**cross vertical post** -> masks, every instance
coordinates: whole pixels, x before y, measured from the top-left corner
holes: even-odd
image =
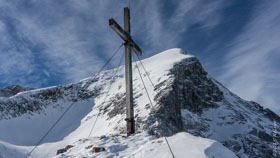
[[[133,99],[133,94],[132,73],[132,68],[131,53],[131,49],[139,56],[143,55],[141,50],[138,46],[132,39],[130,33],[130,13],[129,8],[124,8],[124,29],[121,28],[121,27],[113,18],[109,19],[109,26],[123,39],[125,47],[125,74],[126,94],[126,113],[127,129],[127,136],[131,135],[135,133],[135,122],[134,118]]]
[[[130,36],[130,12],[128,8],[124,8],[124,30],[127,36],[128,36],[128,40],[124,42],[125,48],[125,72],[126,90],[126,112],[127,130],[127,134],[130,135],[134,133],[135,133],[134,111],[133,104],[133,100],[132,73],[131,55]]]

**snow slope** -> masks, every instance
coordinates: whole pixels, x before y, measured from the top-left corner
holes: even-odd
[[[22,92],[8,98],[0,98],[0,156],[5,157],[22,157],[31,150],[53,124],[70,105],[72,107],[30,156],[35,158],[40,157],[54,157],[57,150],[74,143],[74,147],[64,154],[57,157],[83,156],[89,154],[88,157],[153,157],[161,153],[169,157],[166,145],[162,138],[155,138],[164,135],[169,136],[172,148],[174,148],[176,157],[187,155],[191,157],[195,154],[199,157],[234,157],[228,148],[240,157],[268,156],[272,154],[271,130],[273,129],[273,119],[279,125],[279,116],[255,103],[246,101],[233,94],[205,72],[197,59],[193,56],[179,49],[170,49],[142,61],[155,87],[149,81],[141,66],[140,69],[149,94],[152,99],[153,109],[146,94],[135,64],[133,62],[133,79],[136,128],[138,135],[126,139],[112,136],[126,133],[125,115],[124,67],[102,72],[96,76],[88,78],[72,84]],[[94,155],[83,148],[90,144],[102,145],[108,150]],[[93,124],[99,112],[100,114],[90,138],[89,134]],[[106,139],[99,140],[100,135],[107,135]],[[173,135],[183,130],[189,133],[181,133]],[[252,139],[254,146],[247,141]],[[112,78],[116,72],[116,77]]]
[[[92,137],[84,138],[72,143],[73,147],[68,150],[62,154],[53,157],[56,158],[64,158],[68,157],[85,158],[83,157],[89,158],[98,157],[102,158],[115,157],[122,157],[145,158],[154,157],[167,158],[172,157],[164,138],[159,138],[152,136],[145,132],[136,135],[132,137],[127,137],[119,135],[109,135],[105,137]],[[237,158],[234,153],[229,150],[220,143],[216,141],[199,137],[193,136],[185,132],[182,132],[167,138],[171,147],[175,157],[178,158],[192,157],[197,158]],[[30,148],[15,146],[2,142],[0,143],[5,144],[0,147],[2,157],[6,157],[21,158],[26,156],[25,154]],[[101,152],[96,153],[92,151],[92,147],[102,147],[106,150]],[[37,154],[36,157],[41,157],[42,155]]]
[[[145,158],[154,157],[167,158],[172,157],[164,138],[159,138],[150,135],[144,132],[128,138],[121,136],[110,136],[103,138],[91,137],[88,139],[82,139],[74,143],[74,147],[70,149],[66,152],[55,157],[57,158],[72,157],[124,157]],[[178,158],[192,157],[195,158],[206,158],[210,157],[221,158],[236,158],[235,154],[226,148],[219,142],[208,139],[193,136],[185,132],[182,132],[167,138],[169,142],[175,157]],[[104,147],[106,151],[97,153],[92,152],[92,147],[90,146]]]

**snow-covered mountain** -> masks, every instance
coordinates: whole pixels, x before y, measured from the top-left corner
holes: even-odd
[[[179,49],[170,49],[142,61],[154,85],[149,80],[142,67],[138,64],[152,101],[151,105],[140,78],[135,63],[133,65],[133,77],[135,116],[137,135],[127,138],[122,136],[126,133],[125,108],[124,67],[102,72],[96,76],[88,78],[73,84],[26,91],[18,94],[0,99],[0,157],[26,157],[28,153],[69,106],[72,106],[65,115],[30,156],[35,158],[40,157],[143,157],[172,157],[169,152],[167,144],[161,136],[167,136],[176,158],[183,157],[213,157],[217,158],[234,157],[249,158],[260,157],[273,157],[273,143],[280,143],[279,134],[280,117],[269,109],[265,109],[257,103],[250,101],[246,101],[231,92],[220,83],[207,74],[195,57]],[[95,153],[91,152],[91,146],[101,146],[105,148],[104,152]],[[56,151],[68,145],[74,146],[65,152],[56,156]],[[91,129],[97,117],[97,122],[89,138]]]

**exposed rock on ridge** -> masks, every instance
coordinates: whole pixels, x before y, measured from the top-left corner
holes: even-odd
[[[33,88],[20,86],[21,85],[10,85],[12,86],[3,87],[5,88],[0,88],[0,97],[10,97],[15,95],[19,93],[19,92],[30,91],[28,90],[33,90]]]

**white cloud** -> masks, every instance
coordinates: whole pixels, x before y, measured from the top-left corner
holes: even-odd
[[[280,47],[279,43],[280,39],[280,13],[279,11],[280,1],[273,0],[268,3],[264,2],[256,8],[251,20],[241,34],[241,35],[236,38],[232,44],[232,47],[225,59],[226,66],[224,68],[224,73],[220,78],[232,91],[248,100],[257,101],[266,107],[270,108],[279,113],[280,113],[280,97],[279,99],[280,91],[280,65],[279,61],[280,57]]]

